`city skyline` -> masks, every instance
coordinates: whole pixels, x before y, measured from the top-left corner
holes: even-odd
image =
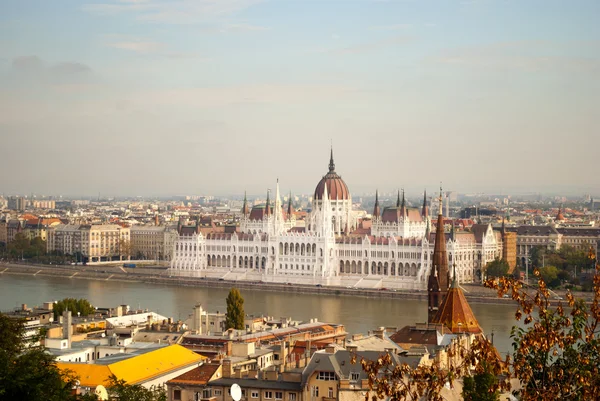
[[[571,195],[596,194],[597,185],[591,176],[600,139],[594,130],[600,122],[595,104],[600,104],[600,29],[596,22],[600,7],[596,1],[578,1],[577,7],[563,2],[471,1],[344,1],[314,2],[245,0],[193,1],[126,0],[95,2],[0,2],[0,129],[4,136],[0,178],[4,193],[95,194],[158,196],[187,193],[265,193],[279,177],[283,192],[310,193],[327,170],[329,147],[333,141],[337,171],[355,194],[402,187],[412,191],[435,190],[441,180],[448,189],[464,192],[546,193]]]

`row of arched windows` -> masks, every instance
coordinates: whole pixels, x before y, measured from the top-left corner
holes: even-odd
[[[394,276],[416,276],[422,264],[410,263],[404,263],[406,264],[391,262],[393,263],[383,262],[371,262],[365,261],[364,263],[361,261],[345,261],[341,260],[339,264],[339,270],[340,274],[352,274]]]

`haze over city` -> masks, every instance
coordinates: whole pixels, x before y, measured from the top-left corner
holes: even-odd
[[[2,135],[0,178],[5,194],[164,195],[187,193],[264,194],[279,179],[283,190],[307,194],[326,171],[332,142],[337,170],[355,194],[402,187],[417,195],[425,186],[433,192],[443,180],[445,187],[459,191],[498,192],[593,193],[597,188],[600,112],[600,2],[594,1],[315,1],[200,0],[196,1],[125,0],[90,3],[74,1],[0,1],[0,131]]]

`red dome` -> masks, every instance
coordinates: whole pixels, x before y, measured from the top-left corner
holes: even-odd
[[[329,171],[320,181],[316,187],[314,195],[314,199],[323,199],[323,196],[326,186],[329,199],[332,200],[350,200],[350,193],[346,184],[342,179],[335,171],[335,166],[333,160],[333,156],[332,152],[329,165]]]

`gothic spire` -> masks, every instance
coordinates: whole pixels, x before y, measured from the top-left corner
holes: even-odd
[[[270,199],[269,194],[270,196],[270,190],[267,191],[267,196],[265,210],[265,216],[267,216],[271,214]]]
[[[378,190],[376,190],[376,195],[375,204],[373,212],[373,218],[375,219],[379,219],[381,214],[378,198]]]
[[[249,214],[249,208],[247,200],[247,195],[245,190],[245,192],[243,204],[242,213],[245,217],[246,216]]]
[[[444,225],[443,210],[442,189],[440,185],[439,207],[434,247],[434,252],[432,260],[432,265],[428,283],[429,300],[428,305],[428,312],[429,321],[432,322],[448,290],[449,284],[449,274]]]
[[[422,210],[422,216],[424,219],[428,217],[428,213],[427,198],[427,193],[425,188],[424,194]]]
[[[406,214],[406,210],[405,193],[403,188],[402,190],[402,194],[401,209],[401,214],[403,218],[406,217],[407,213]]]
[[[335,170],[335,165],[333,157],[333,149],[331,145],[330,161],[329,164],[329,172],[334,172]]]
[[[401,203],[400,198],[400,190],[398,190],[397,198],[396,207],[400,207]]]
[[[293,213],[292,210],[292,194],[290,190],[288,202],[287,213],[288,219],[290,219],[291,218]]]

